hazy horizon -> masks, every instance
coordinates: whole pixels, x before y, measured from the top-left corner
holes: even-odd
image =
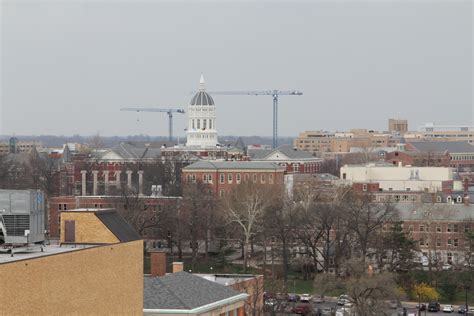
[[[200,73],[204,73],[208,90],[302,90],[304,96],[280,96],[279,136],[292,137],[305,130],[348,130],[355,127],[385,131],[389,117],[409,119],[410,131],[427,122],[452,125],[471,124],[474,119],[473,96],[473,3],[469,1],[279,1],[177,1],[42,1],[2,0],[1,5],[1,64],[0,135],[133,135],[167,136],[168,119],[165,113],[145,113],[119,112],[120,107],[187,107],[193,90],[197,89]],[[217,108],[217,129],[220,135],[270,137],[272,129],[272,101],[270,96],[214,96]],[[183,138],[187,115],[176,114],[173,133]]]

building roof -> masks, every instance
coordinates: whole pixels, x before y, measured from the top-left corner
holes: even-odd
[[[296,159],[316,159],[310,152],[299,150],[288,144],[284,144],[274,149],[266,149],[254,148],[248,149],[248,154],[252,160],[263,160],[268,158],[275,153],[279,153],[285,156],[281,158]]]
[[[185,272],[178,272],[159,277],[144,276],[144,309],[168,309],[189,310],[197,308],[223,300],[241,296],[243,298],[247,297],[237,291],[225,286],[208,280],[202,277]]]
[[[40,246],[24,247],[18,248],[14,250],[14,254],[12,257],[7,248],[1,251],[0,252],[0,264],[8,263],[23,260],[28,260],[53,255],[57,255],[89,248],[98,247],[97,245],[73,245],[61,244],[63,245],[55,244],[47,244],[42,246],[43,250],[42,252]]]
[[[113,210],[109,210],[105,211],[99,211],[95,212],[96,215],[103,224],[122,242],[127,242],[142,239],[138,233],[134,230],[132,226],[119,215],[117,211]]]
[[[450,153],[474,153],[474,146],[469,144],[468,142],[454,142],[432,141],[423,141],[419,142],[418,141],[414,142],[410,142],[410,145],[414,150],[422,152],[444,152],[446,151]]]
[[[467,206],[461,203],[460,204],[434,203],[425,203],[421,204],[417,203],[398,203],[394,205],[397,210],[397,213],[400,219],[404,221],[423,220],[446,221],[462,221],[474,219],[474,204],[470,204]]]
[[[137,144],[122,142],[112,147],[109,151],[108,151],[101,156],[104,157],[111,152],[112,152],[119,156],[123,159],[151,159],[156,158],[161,156],[161,145],[160,148],[145,146],[145,144]]]
[[[266,162],[238,161],[208,161],[200,160],[182,169],[185,170],[193,170],[197,169],[206,170],[229,169],[237,169],[268,170],[284,171],[284,168],[274,163],[270,162]]]

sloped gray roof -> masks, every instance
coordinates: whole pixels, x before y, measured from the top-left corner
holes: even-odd
[[[261,170],[259,169],[268,170],[285,170],[285,168],[271,162],[265,162],[261,161],[257,162],[247,161],[207,161],[201,160],[194,163],[183,168],[184,170],[195,169],[204,169],[208,170],[225,169],[250,169]]]
[[[467,206],[461,203],[459,204],[435,203],[425,203],[421,204],[415,203],[398,203],[393,205],[397,209],[397,213],[400,219],[404,221],[421,220],[427,220],[429,219],[439,221],[455,221],[474,220],[474,203]]]
[[[144,276],[144,309],[183,309],[188,310],[196,308],[219,301],[233,297],[242,294],[237,291],[230,288],[205,279],[201,277],[185,272],[178,272],[159,277]]]
[[[431,141],[422,141],[420,142],[410,142],[410,146],[414,147],[416,151],[425,152],[444,152],[446,151],[450,153],[474,153],[474,146],[466,142],[453,142]]]
[[[140,236],[128,222],[119,215],[117,211],[113,210],[107,210],[105,211],[99,211],[95,213],[95,214],[104,225],[122,242],[126,242],[143,239]]]
[[[124,159],[149,159],[156,158],[161,156],[161,148],[141,146],[139,147],[129,143],[122,142],[110,148],[110,151],[113,151]]]
[[[311,153],[303,150],[295,149],[292,145],[286,144],[278,147],[274,149],[249,149],[248,154],[251,159],[258,160],[262,159],[262,160],[276,152],[279,152],[286,156],[290,159],[308,159],[315,158]]]

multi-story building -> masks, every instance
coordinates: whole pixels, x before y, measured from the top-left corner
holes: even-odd
[[[474,167],[474,145],[472,145],[466,141],[437,141],[422,141],[407,143],[406,148],[407,151],[414,152],[427,156],[442,155],[449,155],[449,166],[457,169],[461,171],[471,171]]]
[[[414,191],[427,192],[440,192],[463,191],[464,187],[462,182],[453,168],[441,167],[422,167],[402,166],[402,163],[398,166],[394,166],[390,164],[375,164],[371,163],[366,165],[346,165],[340,169],[341,178],[339,181],[340,184],[354,185],[355,184],[362,186],[362,191],[375,191],[379,192],[394,191],[401,191],[410,192]]]
[[[182,169],[183,183],[192,183],[201,182],[208,185],[214,194],[222,196],[225,193],[230,192],[233,188],[241,183],[246,183],[251,182],[258,185],[267,186],[279,186],[283,187],[284,181],[285,168],[277,164],[270,162],[234,161],[199,161]]]
[[[408,141],[425,140],[452,141],[462,141],[472,143],[474,143],[474,126],[464,125],[455,126],[441,125],[436,125],[433,123],[428,123],[423,126],[419,127],[418,131],[410,132],[406,133],[404,136]]]
[[[16,137],[12,137],[7,141],[1,141],[0,144],[0,156],[11,154],[28,153],[34,148],[36,148],[36,150],[41,150],[43,147],[41,142],[35,141],[19,141]]]
[[[408,132],[408,121],[403,119],[398,119],[390,118],[388,122],[388,129],[389,133],[397,133],[401,135],[406,134],[404,133]]]
[[[398,217],[403,223],[404,230],[417,242],[421,253],[434,264],[438,264],[447,263],[455,265],[459,265],[464,263],[466,254],[470,251],[466,233],[474,231],[474,222],[471,215],[474,214],[474,204],[453,204],[413,203],[411,204],[403,203],[396,205]]]
[[[364,148],[370,150],[377,148],[395,147],[401,140],[400,136],[388,133],[384,133],[363,129],[353,129],[348,132],[337,132],[333,133],[320,131],[306,131],[299,134],[298,138],[295,139],[294,144],[296,148],[314,153],[321,154],[326,152],[337,153],[350,153],[352,148]]]
[[[261,161],[272,162],[284,167],[287,174],[298,173],[308,173],[310,174],[319,172],[322,159],[316,157],[312,154],[306,151],[300,150],[290,145],[282,145],[274,149],[260,148],[253,147],[248,149],[247,154],[251,161]]]

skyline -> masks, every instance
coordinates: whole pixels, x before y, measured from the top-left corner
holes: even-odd
[[[165,114],[137,114],[118,111],[122,107],[187,107],[192,96],[190,92],[198,88],[200,74],[204,73],[208,90],[300,90],[304,95],[297,97],[280,97],[279,102],[279,136],[292,137],[305,130],[347,130],[353,128],[365,128],[384,131],[389,117],[408,119],[411,131],[428,122],[444,125],[471,125],[473,120],[472,3],[468,1],[430,3],[407,1],[375,3],[362,1],[341,5],[325,2],[277,2],[268,7],[265,2],[147,2],[133,4],[115,1],[62,3],[58,2],[3,1],[2,5],[0,134],[33,135],[138,135],[167,136],[168,121]],[[217,109],[217,128],[219,135],[270,136],[272,129],[272,99],[267,96],[214,96]],[[187,115],[175,115],[174,134],[184,138]]]

